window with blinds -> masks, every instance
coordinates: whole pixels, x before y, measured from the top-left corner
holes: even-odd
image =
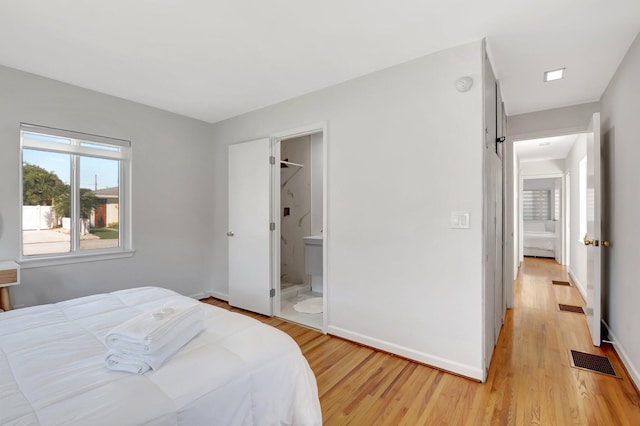
[[[547,220],[551,220],[551,191],[547,189],[542,190],[524,190],[522,194],[523,198],[523,220],[528,221],[534,221],[538,220],[542,221]]]

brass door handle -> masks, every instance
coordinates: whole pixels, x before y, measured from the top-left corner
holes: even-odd
[[[595,245],[593,246],[598,247],[601,245],[605,247],[610,247],[610,242],[606,240],[601,240],[603,241],[597,240],[589,240],[587,235],[586,233],[583,239],[583,242],[586,246],[591,245]]]

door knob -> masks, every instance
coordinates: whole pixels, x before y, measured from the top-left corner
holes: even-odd
[[[233,231],[228,231],[227,234],[228,237],[233,237],[235,235]]]
[[[607,247],[611,246],[610,245],[610,242],[606,240],[604,240],[601,242],[602,246]]]
[[[584,246],[585,245],[587,246],[593,244],[593,241],[588,239],[588,237],[586,233],[583,239]]]

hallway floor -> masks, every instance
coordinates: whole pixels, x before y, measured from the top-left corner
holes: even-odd
[[[598,348],[593,346],[584,314],[559,311],[558,304],[585,306],[585,302],[564,268],[552,259],[538,258],[525,258],[515,285],[515,308],[507,311],[504,325],[494,353],[487,383],[494,389],[487,400],[496,399],[489,405],[493,411],[492,419],[499,418],[509,424],[592,424],[605,425],[640,424],[640,396],[634,387],[611,345],[605,344]],[[607,356],[622,379],[607,376],[571,367],[570,349],[597,355]],[[572,286],[552,285],[551,280],[570,281]]]

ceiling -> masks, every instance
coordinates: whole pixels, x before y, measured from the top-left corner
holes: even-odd
[[[565,159],[578,137],[578,134],[543,138],[531,140],[519,141],[514,143],[514,149],[518,157],[521,162],[540,161],[548,160]]]
[[[332,85],[421,56],[486,37],[489,53],[510,115],[598,100],[640,28],[640,0],[439,0],[314,0],[19,0],[0,0],[0,64],[210,122],[215,122]],[[565,80],[542,84],[542,72],[563,66],[567,69]]]

